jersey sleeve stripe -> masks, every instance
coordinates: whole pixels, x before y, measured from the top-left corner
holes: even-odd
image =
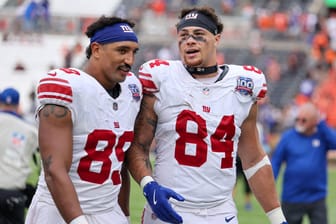
[[[63,79],[53,78],[45,78],[47,79],[42,79],[39,84],[37,94],[38,92],[38,97],[39,99],[43,99],[47,98],[54,99],[63,100],[67,102],[72,102],[72,99],[73,95],[71,87],[68,85],[68,81]]]
[[[38,99],[55,99],[68,102],[70,103],[72,102],[72,98],[68,98],[63,96],[57,95],[40,94],[39,94],[38,97]]]
[[[150,80],[140,79],[141,83],[143,87],[143,92],[146,93],[150,93],[157,92],[157,89],[154,83],[152,83],[154,82]]]
[[[44,78],[40,80],[40,83],[48,82],[49,81],[56,82],[67,83],[68,85],[69,82],[67,80],[59,78]]]
[[[139,76],[139,78],[141,83],[143,87],[143,93],[150,93],[157,92],[158,90],[158,89],[153,81],[151,80],[152,76],[150,74],[146,73],[141,73],[140,71]]]
[[[139,77],[142,77],[140,76],[145,77],[152,78],[151,74],[147,73],[139,72]]]
[[[267,90],[266,89],[262,89],[262,91],[261,89],[257,97],[260,99],[260,98],[264,98],[266,96]]]

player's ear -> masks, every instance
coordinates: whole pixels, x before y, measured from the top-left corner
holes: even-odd
[[[101,50],[100,47],[101,45],[99,43],[93,42],[92,44],[91,42],[90,48],[91,46],[92,55],[94,58],[98,58],[99,56],[99,51]]]
[[[217,34],[216,36],[215,34],[215,41],[216,39],[215,43],[215,47],[217,47],[219,44],[221,38],[221,34]]]

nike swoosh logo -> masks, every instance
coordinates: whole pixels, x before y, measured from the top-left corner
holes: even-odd
[[[225,220],[227,223],[231,221],[231,220],[235,218],[235,216],[231,216],[233,217],[228,217],[230,218],[226,217]]]
[[[153,202],[155,206],[157,203],[156,195],[156,191],[155,189],[153,196]]]

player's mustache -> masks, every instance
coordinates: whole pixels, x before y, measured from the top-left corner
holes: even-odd
[[[119,66],[119,69],[126,71],[132,70],[131,69],[131,65],[130,65],[126,63],[123,65]]]

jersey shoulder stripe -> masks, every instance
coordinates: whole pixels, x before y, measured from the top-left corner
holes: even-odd
[[[141,84],[143,88],[143,92],[146,93],[150,93],[157,92],[158,90],[158,89],[154,82],[153,82],[151,74],[147,73],[139,72],[139,77]]]
[[[40,80],[39,85],[37,91],[38,95],[38,99],[41,100],[45,98],[52,98],[68,102],[72,102],[73,93],[68,81],[64,79],[56,78],[45,78]]]
[[[73,68],[61,68],[59,69],[55,69],[49,72],[43,77],[39,81],[37,88],[37,98],[40,105],[51,104],[61,105],[67,107],[71,107],[77,94],[82,94],[81,90],[83,86],[87,86],[89,81],[87,74],[77,69]]]
[[[138,75],[140,80],[143,87],[143,92],[146,93],[155,93],[159,92],[160,86],[163,81],[164,83],[166,79],[170,78],[172,73],[178,72],[178,66],[182,66],[180,62],[171,60],[166,60],[154,59],[144,63],[144,64],[140,66]]]

